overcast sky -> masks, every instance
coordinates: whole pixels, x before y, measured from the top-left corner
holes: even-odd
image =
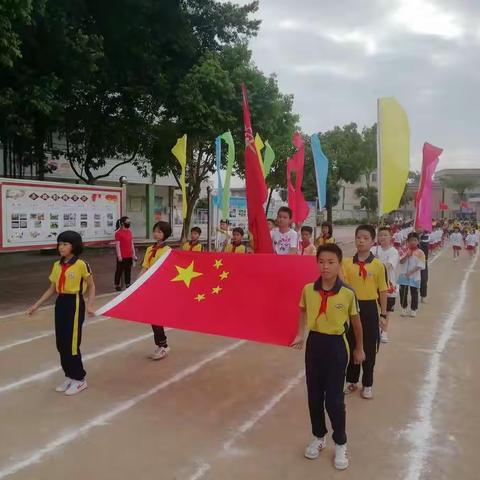
[[[295,111],[300,114],[301,127],[308,133],[324,130],[353,121],[362,126],[376,122],[376,98],[383,96],[394,96],[406,110],[410,120],[412,168],[420,168],[422,143],[428,141],[445,149],[438,168],[480,167],[480,0],[260,0],[260,9],[257,16],[262,22],[259,34],[251,43],[255,62],[266,74],[277,73],[281,91],[295,95]],[[233,0],[244,5],[248,0]]]

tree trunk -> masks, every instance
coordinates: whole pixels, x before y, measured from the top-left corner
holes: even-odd
[[[187,196],[187,206],[186,219],[184,219],[181,236],[181,241],[184,242],[188,239],[193,214],[195,205],[199,197],[199,193],[198,195],[192,194],[191,196]]]

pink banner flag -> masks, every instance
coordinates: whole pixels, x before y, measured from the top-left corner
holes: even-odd
[[[416,215],[415,224],[417,229],[422,229],[428,231],[432,231],[432,190],[433,176],[437,165],[439,161],[439,157],[444,150],[425,142],[423,149],[423,157],[421,177],[419,189],[416,198]]]
[[[297,225],[301,225],[307,217],[309,212],[309,206],[305,199],[301,189],[303,181],[304,159],[304,144],[300,133],[296,132],[293,137],[292,142],[297,149],[297,150],[287,162],[287,178],[288,200],[288,204],[293,213],[293,222]],[[296,175],[295,182],[295,187],[292,182],[292,174],[294,171]]]

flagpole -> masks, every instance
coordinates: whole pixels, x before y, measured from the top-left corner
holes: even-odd
[[[378,213],[378,225],[380,225],[380,219],[383,214],[382,191],[382,181],[381,158],[381,144],[380,127],[381,123],[380,112],[380,99],[377,99],[377,177]]]

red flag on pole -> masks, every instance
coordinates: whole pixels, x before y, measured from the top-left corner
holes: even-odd
[[[281,345],[289,345],[294,338],[298,329],[299,303],[304,284],[314,281],[319,275],[315,257],[307,256],[243,255],[216,253],[199,253],[176,250],[170,250],[127,290],[99,310],[97,314],[127,320],[159,325],[200,332]]]
[[[287,162],[287,179],[288,203],[293,213],[293,222],[297,225],[301,225],[307,217],[309,212],[309,206],[305,199],[301,189],[303,181],[304,159],[304,145],[302,137],[300,133],[296,132],[293,137],[292,142],[297,150]],[[296,175],[294,187],[291,176],[294,171]]]
[[[470,207],[467,201],[463,201],[463,199],[460,203],[460,208],[463,209],[469,209]]]
[[[415,205],[416,205],[416,211],[415,226],[420,229],[424,229],[428,231],[432,231],[432,198],[433,176],[437,165],[439,161],[439,157],[444,150],[428,143],[424,143],[423,150],[423,157],[421,177],[419,189],[417,193]]]
[[[245,134],[245,171],[248,223],[249,231],[253,238],[254,249],[255,253],[273,253],[273,248],[264,207],[268,192],[264,177],[260,165],[260,160],[255,145],[250,116],[247,93],[245,84],[242,84],[243,104],[243,111]]]
[[[439,207],[440,210],[448,210],[449,208],[447,204],[443,202],[440,202]]]

